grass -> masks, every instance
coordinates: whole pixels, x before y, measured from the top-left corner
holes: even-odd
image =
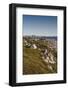
[[[25,75],[32,74],[43,74],[54,73],[58,72],[56,70],[56,64],[54,65],[52,65],[54,69],[53,71],[49,69],[48,69],[47,65],[42,59],[40,54],[41,52],[37,49],[28,48],[24,47],[23,51],[24,49],[24,54],[23,58],[24,56],[23,61],[23,74],[27,74]]]

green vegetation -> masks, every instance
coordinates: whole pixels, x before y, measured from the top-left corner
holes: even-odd
[[[23,66],[24,64],[23,70],[23,74],[39,74],[50,73],[54,73],[49,69],[47,68],[47,64],[41,59],[40,55],[40,51],[36,49],[37,50],[35,50],[28,48],[24,48],[24,60],[23,64],[24,62]]]
[[[33,74],[44,74],[53,73],[57,73],[57,51],[54,49],[49,48],[49,42],[47,40],[43,41],[44,40],[40,40],[34,41],[36,40],[27,39],[27,46],[25,42],[24,44],[23,53],[24,51],[23,58],[23,73],[24,75]],[[53,55],[55,63],[46,63],[45,60],[47,58],[43,59],[42,58],[44,55],[45,58],[44,53],[45,49],[47,49],[49,54],[50,53]],[[37,47],[37,49],[34,49],[31,47],[34,43]],[[42,53],[43,55],[40,54]],[[47,56],[50,57],[52,56]]]

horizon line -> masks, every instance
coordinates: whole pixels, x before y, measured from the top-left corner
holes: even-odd
[[[45,35],[22,35],[25,36],[43,36]],[[44,36],[46,37],[56,37],[58,36]]]

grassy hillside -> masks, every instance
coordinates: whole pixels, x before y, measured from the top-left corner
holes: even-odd
[[[52,64],[53,65],[49,64],[53,67],[53,70],[51,70],[48,68],[48,64],[46,62],[45,63],[41,57],[41,53],[40,55],[41,51],[37,49],[28,48],[24,47],[24,56],[23,60],[24,58],[23,63],[23,74],[27,74],[25,75],[30,74],[41,74],[52,73],[56,73],[57,71],[57,67],[55,63],[54,65]]]

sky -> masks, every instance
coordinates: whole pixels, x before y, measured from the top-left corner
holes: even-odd
[[[24,35],[31,35],[44,36],[57,36],[57,16],[44,16],[30,15],[23,15],[23,31]]]

